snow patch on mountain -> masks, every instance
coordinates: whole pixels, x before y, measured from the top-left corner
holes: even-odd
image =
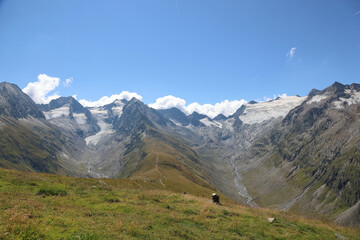
[[[338,101],[334,101],[333,104],[336,109],[342,109],[344,108],[344,104],[351,105],[356,104],[360,102],[360,92],[358,92],[354,90],[346,89],[345,92],[346,93],[350,95],[350,97],[348,98],[340,98],[340,100]]]
[[[172,119],[168,119],[172,122],[177,126],[183,127],[182,126],[182,124]]]
[[[73,113],[73,116],[76,122],[80,125],[85,125],[87,122],[87,118],[85,114],[83,113]]]
[[[68,106],[65,106],[55,109],[52,110],[47,112],[43,112],[45,116],[45,117],[47,120],[60,117],[69,116],[70,112],[69,108]]]
[[[104,118],[107,116],[107,110],[102,108],[103,107],[100,107],[96,108],[89,108],[90,111],[94,117],[99,118],[97,117]]]
[[[222,124],[218,122],[214,121],[210,121],[208,118],[204,118],[199,121],[201,122],[207,126],[208,127],[209,127],[213,126],[218,128],[222,128]]]
[[[313,96],[310,100],[305,103],[309,104],[316,103],[328,98],[330,96],[327,94],[323,94],[325,95],[317,95]]]
[[[98,120],[98,124],[100,128],[100,131],[94,135],[90,136],[86,138],[85,139],[87,145],[92,145],[96,146],[100,141],[101,140],[107,136],[112,134],[114,131],[111,124],[105,122],[108,113],[106,109],[104,109],[101,107],[97,107],[93,108],[89,108],[90,111],[94,117]]]
[[[114,100],[115,107],[112,107],[112,111],[114,114],[119,116],[119,118],[122,114],[123,108],[125,105],[125,103],[124,102],[120,100],[116,100],[115,102]]]
[[[269,120],[273,118],[284,117],[290,110],[299,105],[305,100],[305,97],[290,96],[285,98],[280,98],[276,100],[265,102],[258,103],[254,104],[247,104],[243,114],[240,115],[239,118],[243,123],[248,124],[261,123],[264,121]]]
[[[107,136],[114,133],[114,130],[112,129],[112,125],[105,122],[101,119],[98,119],[98,124],[101,130],[97,133],[94,135],[90,136],[86,138],[85,139],[87,145],[92,145],[96,146],[99,142],[101,140]]]
[[[222,126],[223,126],[223,128],[233,131],[234,131],[233,127],[235,120],[234,118],[230,118],[226,120]]]

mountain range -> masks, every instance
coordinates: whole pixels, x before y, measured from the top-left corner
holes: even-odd
[[[295,96],[280,98],[265,102],[252,101],[242,106],[230,116],[219,115],[214,118],[195,112],[189,115],[176,108],[157,111],[135,98],[129,100],[119,99],[110,104],[98,107],[83,107],[74,97],[61,97],[46,104],[38,105],[16,85],[4,82],[0,86],[0,167],[25,171],[45,172],[63,175],[98,178],[126,178],[159,183],[165,189],[198,194],[207,191],[219,191],[236,201],[256,207],[270,207],[313,217],[330,219],[344,225],[359,225],[360,216],[360,84],[343,85],[337,82],[323,90],[312,89],[306,97]]]

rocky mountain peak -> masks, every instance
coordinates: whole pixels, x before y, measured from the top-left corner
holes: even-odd
[[[134,131],[137,131],[145,129],[145,124],[156,128],[161,126],[165,126],[169,120],[165,119],[159,112],[152,108],[151,108],[136,98],[133,98],[123,106],[122,111],[122,115],[118,120],[113,123],[114,127],[119,133],[123,133],[128,134]]]
[[[333,93],[343,93],[347,85],[344,85],[338,82],[334,82],[332,85],[326,88],[322,91],[321,91],[322,93],[326,92]]]
[[[193,113],[188,116],[188,118],[190,121],[190,122],[192,125],[197,127],[198,126],[205,126],[200,120],[205,118],[209,118],[207,116],[203,114],[199,114],[198,112],[194,111]]]
[[[309,92],[308,96],[309,98],[313,96],[318,95],[321,91],[317,89],[313,89]]]
[[[187,117],[190,117],[188,118],[200,120],[207,117],[206,115],[198,113],[198,112],[195,111]]]
[[[7,82],[1,82],[0,85],[0,89],[1,93],[5,93],[6,92],[10,94],[15,94],[13,95],[20,93],[18,92],[22,90],[15,84],[14,84]]]
[[[353,90],[360,91],[360,84],[358,84],[354,83],[350,85],[350,88]]]
[[[78,101],[71,96],[67,97],[61,97],[53,100],[48,104],[41,104],[40,107],[43,111],[48,111],[59,108],[64,106],[68,106],[73,112],[80,113],[85,113],[87,109],[82,106]]]
[[[190,124],[190,122],[188,118],[182,111],[175,107],[171,107],[173,108],[167,109],[156,110],[160,113],[166,118],[171,120],[175,122],[176,123],[180,123],[182,126],[186,126]]]
[[[31,98],[23,92],[17,85],[6,82],[2,82],[0,85],[0,115],[10,116],[16,118],[25,118],[30,116],[36,118],[45,119],[45,117],[39,108]]]
[[[44,104],[38,105],[43,112],[47,120],[48,120],[53,124],[61,127],[79,135],[79,136],[84,137],[91,135],[100,130],[97,121],[89,110],[81,105],[76,99],[70,96],[71,97],[61,97],[53,100],[48,104]]]
[[[213,117],[213,120],[218,121],[226,121],[224,120],[228,119],[225,115],[221,114],[217,115],[214,119]]]
[[[242,105],[236,112],[229,117],[230,118],[237,118],[244,113],[245,109],[246,109],[246,105]]]

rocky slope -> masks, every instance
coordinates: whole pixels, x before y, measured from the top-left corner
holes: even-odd
[[[34,118],[45,119],[43,114],[37,106],[28,95],[24,94],[21,90],[17,85],[5,82],[1,82],[0,85],[0,112],[1,116],[12,117],[17,119],[21,118],[25,118],[29,116]]]
[[[75,138],[66,134],[60,129],[46,121],[43,114],[35,103],[14,84],[5,83],[0,83],[0,157],[0,167],[9,168],[20,170],[66,174],[82,176],[81,166],[77,164],[75,159],[78,154],[77,148],[81,145],[81,139]]]
[[[251,197],[242,183],[241,179],[242,177],[238,168],[238,164],[234,162],[237,155],[247,150],[252,144],[257,139],[269,131],[286,116],[289,111],[303,102],[306,98],[295,96],[294,97],[280,98],[272,101],[257,103],[253,101],[241,107],[232,115],[228,117],[222,116],[218,116],[213,119],[195,112],[188,116],[173,109],[159,111],[165,117],[172,121],[176,126],[167,130],[173,135],[179,138],[186,139],[191,145],[206,161],[210,169],[216,184],[219,188],[229,196],[240,201],[251,203]]]
[[[60,98],[53,100],[48,104],[43,104],[39,106],[48,121],[72,133],[77,134],[81,137],[86,137],[94,134],[100,130],[96,118],[94,118],[89,110],[81,105],[81,104],[72,97],[60,97]]]
[[[290,111],[288,115],[267,134],[258,140],[244,153],[240,154],[237,161],[243,172],[245,185],[257,203],[262,206],[270,206],[312,216],[321,214],[334,219],[338,222],[344,224],[359,224],[360,176],[360,133],[360,84],[344,85],[336,83],[321,91],[313,90],[302,104]]]
[[[88,166],[88,174],[93,177],[122,177],[140,179],[147,181],[158,181],[165,188],[171,185],[176,185],[180,186],[185,183],[195,188],[200,188],[215,189],[211,175],[207,172],[206,165],[200,157],[190,146],[167,133],[167,129],[175,125],[155,110],[150,108],[139,100],[134,98],[130,101],[122,100],[117,100],[111,104],[95,108],[90,108],[92,115],[97,119],[101,129],[99,132],[86,138],[87,148],[80,161]]]

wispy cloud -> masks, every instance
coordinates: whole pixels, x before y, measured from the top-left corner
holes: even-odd
[[[38,77],[38,81],[32,82],[29,83],[23,90],[23,91],[31,97],[35,103],[41,104],[43,103],[44,104],[48,103],[52,100],[60,97],[57,93],[53,93],[53,94],[49,96],[47,95],[53,91],[53,90],[59,86],[60,80],[60,79],[56,77],[52,77],[45,74],[39,74]]]
[[[66,79],[63,84],[64,84],[65,87],[68,87],[73,81],[73,77]]]
[[[178,0],[175,0],[176,4],[177,12],[180,13],[180,8],[179,7]]]
[[[296,49],[298,49],[296,47],[292,47],[288,52],[286,55],[288,57],[288,61],[290,61],[294,58]]]
[[[274,94],[272,98],[270,97],[265,96],[263,99],[256,100],[259,102],[268,101],[274,100],[278,98],[285,98],[289,96],[285,93],[281,94]]]
[[[356,12],[355,15],[356,15],[360,14],[360,10]]]

